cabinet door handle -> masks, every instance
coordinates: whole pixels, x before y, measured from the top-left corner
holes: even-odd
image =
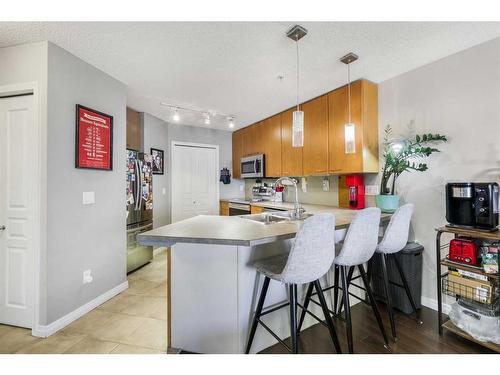
[[[5,225],[1,225],[3,226],[0,226],[0,231],[3,231],[7,229]]]

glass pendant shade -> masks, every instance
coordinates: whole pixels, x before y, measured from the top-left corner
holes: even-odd
[[[345,124],[344,130],[345,144],[345,153],[348,154],[352,154],[356,152],[355,145],[355,124],[351,122]]]
[[[304,141],[304,112],[302,111],[294,111],[293,113],[292,136],[292,147],[303,147]]]

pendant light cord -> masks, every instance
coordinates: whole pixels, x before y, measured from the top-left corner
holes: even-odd
[[[351,88],[350,69],[350,63],[347,64],[348,76],[348,121],[350,125],[351,123]]]
[[[297,69],[296,75],[297,83],[297,91],[296,95],[297,111],[299,111],[299,51],[298,34],[296,34],[296,51]]]

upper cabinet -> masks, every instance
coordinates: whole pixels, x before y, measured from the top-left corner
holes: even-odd
[[[326,95],[323,95],[302,105],[302,109],[304,113],[304,136],[303,159],[303,175],[307,176],[316,175],[324,175],[328,173],[328,99]]]
[[[303,147],[292,147],[292,132],[293,114],[294,108],[280,114],[281,118],[281,176],[302,176],[303,174],[302,162],[303,158]]]
[[[139,112],[127,107],[126,112],[126,148],[138,151],[142,151],[142,134],[140,116]]]
[[[260,142],[258,141],[262,146],[262,152],[265,156],[265,166],[264,171],[266,177],[280,177],[282,174],[282,163],[281,140],[281,135],[282,119],[280,113],[263,121],[259,126],[257,134],[257,137],[260,138]]]
[[[329,116],[329,133],[328,137],[329,149],[329,174],[341,174],[378,172],[378,107],[378,94],[377,85],[364,80],[351,83],[351,121],[354,125],[354,151],[346,153],[345,125],[349,122],[349,98],[347,85],[328,94]]]
[[[241,129],[232,133],[232,161],[233,165],[232,178],[241,178],[241,167],[240,160],[243,155],[243,133]]]
[[[263,153],[265,157],[265,177],[326,175],[331,174],[342,175],[356,173],[377,173],[379,168],[378,141],[378,89],[376,84],[363,80],[351,83],[351,122],[355,124],[354,133],[355,148],[346,154],[345,139],[345,125],[349,119],[349,101],[347,85],[300,105],[305,117],[304,130],[304,146],[300,148],[292,148],[292,118],[295,107],[233,133],[233,178],[240,178],[240,157]]]

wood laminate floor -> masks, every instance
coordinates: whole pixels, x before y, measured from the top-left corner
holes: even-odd
[[[475,343],[469,341],[449,332],[444,332],[443,336],[439,336],[437,329],[437,313],[433,310],[423,307],[421,314],[423,324],[419,325],[413,317],[396,311],[396,326],[398,338],[396,344],[391,340],[390,327],[387,312],[384,305],[379,304],[389,340],[390,350],[385,349],[383,339],[370,306],[360,303],[351,308],[352,316],[354,343],[354,352],[362,354],[462,354],[494,353],[494,352]],[[302,331],[299,338],[299,353],[315,354],[326,353],[336,353],[327,329],[319,323]],[[347,344],[345,323],[337,318],[334,322],[343,352],[347,353]],[[281,345],[277,344],[262,351],[263,354],[284,354],[289,352]],[[291,346],[289,338],[285,342]]]

